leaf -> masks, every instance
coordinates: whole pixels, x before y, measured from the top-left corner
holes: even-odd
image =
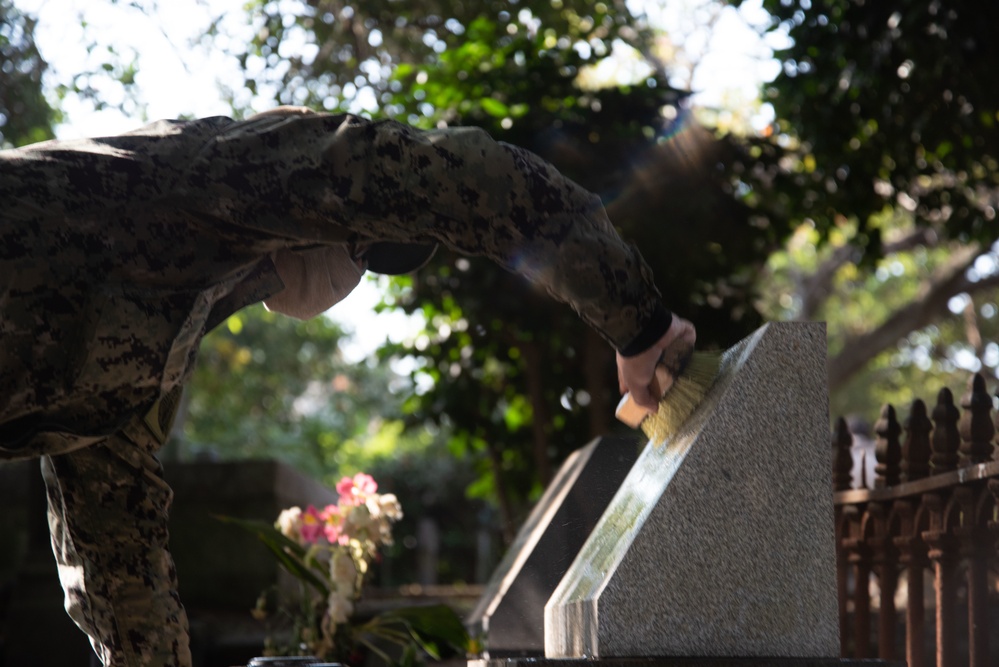
[[[501,118],[505,117],[509,115],[509,108],[501,102],[495,99],[486,97],[480,100],[480,105],[485,112],[494,117]]]
[[[435,660],[457,653],[463,653],[469,645],[469,635],[455,611],[446,605],[438,604],[397,609],[382,614],[383,619],[388,622],[396,620],[406,625],[409,629],[414,640]]]
[[[410,645],[405,648],[398,662],[399,667],[416,667],[419,663],[417,652],[414,646]]]
[[[403,80],[415,72],[416,68],[411,63],[400,63],[395,66],[392,79],[397,80]]]
[[[219,521],[237,526],[254,534],[275,556],[281,566],[298,579],[310,585],[324,596],[328,596],[330,592],[328,584],[316,575],[315,571],[306,564],[306,557],[307,551],[304,547],[283,534],[272,525],[262,521],[241,519],[220,515],[214,515]]]

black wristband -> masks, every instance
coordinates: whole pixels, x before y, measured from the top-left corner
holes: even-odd
[[[673,317],[672,313],[660,303],[652,314],[649,322],[641,332],[635,338],[618,352],[624,357],[635,356],[648,349],[664,335],[671,325]]]

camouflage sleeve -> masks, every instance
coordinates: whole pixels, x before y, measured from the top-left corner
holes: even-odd
[[[554,167],[526,150],[494,141],[485,131],[469,127],[422,131],[391,121],[372,122],[357,117],[320,115],[270,116],[231,125],[207,145],[190,169],[190,204],[242,227],[253,227],[302,244],[347,238],[353,240],[438,241],[455,251],[489,257],[508,269],[523,275],[569,305],[626,357],[646,349],[668,329],[672,317],[663,305],[649,268],[635,248],[622,240],[612,226],[598,198],[559,173]]]

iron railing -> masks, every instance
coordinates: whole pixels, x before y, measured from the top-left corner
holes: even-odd
[[[900,422],[894,407],[885,404],[873,429],[875,463],[872,480],[851,480],[859,443],[843,418],[837,420],[832,432],[834,497],[842,657],[906,659],[909,667],[993,666],[999,664],[999,600],[995,578],[999,566],[997,504],[999,496],[999,459],[995,435],[999,427],[999,414],[992,420],[993,399],[981,374],[973,375],[958,407],[950,390],[942,388],[931,411],[920,399],[913,402],[905,419]]]

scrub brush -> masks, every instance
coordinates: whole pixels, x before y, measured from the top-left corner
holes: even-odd
[[[688,351],[684,354],[675,356],[670,362],[662,358],[656,367],[652,385],[653,394],[660,394],[658,411],[653,414],[635,403],[629,392],[624,395],[615,412],[617,419],[634,428],[640,428],[651,441],[662,443],[675,436],[684,423],[701,402],[718,376],[722,354],[715,352]],[[664,393],[660,388],[668,385],[670,376],[674,378],[673,384]]]

